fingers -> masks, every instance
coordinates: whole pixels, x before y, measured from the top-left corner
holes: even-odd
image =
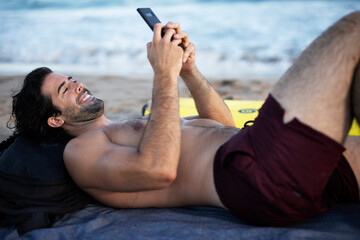
[[[174,29],[166,29],[165,31],[165,35],[163,37],[165,41],[169,41],[170,42],[172,37],[174,37],[172,36],[176,33]]]
[[[187,32],[181,30],[180,24],[172,22],[168,22],[165,26],[166,29],[170,29],[175,30],[176,35],[173,35],[173,39],[172,43],[180,45],[178,44],[180,44],[184,51],[183,59],[183,63],[187,62],[188,58],[190,57],[194,57],[195,55],[195,45],[189,41],[188,34]]]
[[[172,37],[174,37],[176,33],[174,29],[166,29],[165,35],[163,36],[163,40],[167,42],[171,42],[171,44],[176,45],[180,45],[182,43],[182,39],[176,39]]]
[[[172,29],[174,29],[176,32],[177,33],[181,32],[181,29],[180,24],[171,22],[168,22],[165,26],[165,28]]]
[[[187,32],[181,30],[180,24],[171,22],[168,22],[165,26],[166,29],[174,29],[176,34],[172,37],[175,39],[181,39],[181,42],[184,48],[188,47],[189,41]]]
[[[166,41],[170,42],[174,45],[179,45],[181,44],[184,49],[188,47],[189,43],[188,36],[187,32],[182,32],[179,24],[178,23],[168,22],[165,26],[165,27],[161,24],[159,23],[154,25],[154,32],[153,43],[161,41],[161,34],[162,28],[165,28],[165,33],[163,37],[162,37],[164,41]]]
[[[180,39],[184,48],[185,48],[189,45],[189,41],[187,32],[183,32],[185,31],[178,33],[174,35],[174,39]]]
[[[161,30],[163,27],[164,26],[160,23],[158,23],[154,25],[154,30],[153,28],[154,33],[153,38],[153,43],[156,43],[160,41],[162,37],[161,36]]]
[[[182,60],[184,64],[186,62],[190,55],[193,55],[194,57],[195,51],[195,45],[191,42],[189,42],[187,47],[185,49],[183,56],[183,60]]]

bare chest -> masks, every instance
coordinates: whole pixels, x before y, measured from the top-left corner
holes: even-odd
[[[215,142],[225,140],[236,134],[238,130],[233,128],[228,128],[212,120],[205,119],[185,120],[183,119],[181,123],[182,125],[182,143],[197,141],[198,144],[203,143],[206,145],[207,142]],[[117,145],[124,146],[130,146],[137,147],[146,128],[147,123],[147,119],[132,119],[112,124],[104,130],[110,141]]]
[[[182,121],[181,146],[181,151],[177,177],[173,184],[169,188],[155,191],[149,191],[141,193],[137,198],[138,204],[142,206],[147,205],[148,199],[160,198],[155,201],[160,202],[165,206],[171,206],[192,205],[196,204],[203,205],[221,205],[216,192],[213,181],[213,163],[214,157],[219,147],[234,135],[238,130],[224,127],[216,122],[204,120],[200,120]],[[116,144],[123,146],[137,147],[141,141],[143,133],[146,128],[146,120],[138,119],[136,120],[126,121],[109,126],[105,131],[111,141]]]

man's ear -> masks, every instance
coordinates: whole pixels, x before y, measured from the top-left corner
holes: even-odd
[[[64,124],[64,120],[58,116],[56,117],[53,116],[53,117],[48,118],[48,122],[47,120],[48,125],[54,128],[56,128],[60,127]]]

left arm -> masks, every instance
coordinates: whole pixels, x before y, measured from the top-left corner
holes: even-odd
[[[182,43],[184,50],[183,63],[180,75],[186,84],[191,94],[195,101],[196,107],[200,118],[204,118],[211,119],[217,121],[222,124],[228,126],[235,127],[235,123],[231,113],[227,106],[221,97],[211,85],[203,76],[198,69],[195,64],[195,47],[193,43],[189,42],[187,33],[181,31],[179,24],[173,23],[168,23],[165,27],[175,29],[177,34],[174,35],[174,39],[182,39]]]
[[[235,127],[235,123],[233,119],[232,115],[229,109],[221,97],[211,85],[203,76],[195,66],[194,71],[190,72],[186,72],[182,71],[180,75],[186,84],[192,95],[195,101],[196,107],[201,118],[213,119],[226,126]]]

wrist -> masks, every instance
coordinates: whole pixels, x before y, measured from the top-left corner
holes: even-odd
[[[155,78],[167,80],[173,79],[177,79],[178,75],[179,77],[179,72],[173,71],[170,69],[160,69],[156,71],[154,69],[154,74]]]
[[[161,71],[157,72],[154,72],[154,83],[163,83],[159,85],[165,84],[168,85],[172,83],[175,83],[173,84],[177,85],[177,79],[179,75],[170,71]]]
[[[197,75],[199,71],[197,67],[195,66],[197,65],[194,65],[185,69],[184,68],[180,71],[180,75],[182,78],[193,77]]]

